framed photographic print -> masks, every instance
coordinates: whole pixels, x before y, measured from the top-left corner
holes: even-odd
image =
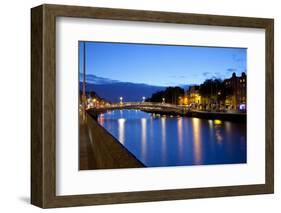
[[[273,193],[274,189],[274,101],[273,97],[274,87],[274,23],[272,19],[147,11],[56,5],[42,5],[31,9],[31,88],[32,123],[31,130],[31,203],[42,208],[184,199]]]

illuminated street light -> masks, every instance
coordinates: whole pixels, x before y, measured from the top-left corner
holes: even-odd
[[[95,107],[96,107],[96,103],[97,101],[95,97],[92,101],[92,106]]]
[[[142,99],[144,103],[145,101],[145,97],[143,95]]]
[[[162,98],[162,102],[164,105],[165,102],[165,98]]]
[[[120,97],[120,104],[124,103],[123,102],[123,97]]]
[[[178,97],[179,101],[179,105],[182,105],[182,97]]]

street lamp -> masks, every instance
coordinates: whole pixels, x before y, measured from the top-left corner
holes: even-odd
[[[144,103],[145,101],[145,97],[143,95],[142,99]]]
[[[124,103],[123,102],[123,97],[120,97],[120,104]]]
[[[162,98],[162,102],[164,105],[165,102],[165,98]]]
[[[182,105],[182,97],[178,97],[179,101],[179,105]]]
[[[92,101],[93,106],[96,107],[96,103],[97,101],[95,97]]]
[[[87,100],[86,95],[86,42],[83,42],[83,80],[82,97],[82,120],[85,121],[86,117]]]

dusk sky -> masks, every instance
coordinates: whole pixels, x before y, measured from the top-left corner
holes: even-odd
[[[92,75],[108,80],[137,83],[142,83],[159,86],[174,86],[192,84],[202,84],[206,79],[214,77],[224,79],[230,77],[233,72],[239,75],[247,70],[247,50],[244,48],[227,48],[205,47],[186,46],[164,45],[133,44],[117,43],[93,42],[86,42],[86,73]],[[79,72],[82,73],[83,69],[83,42],[79,42]]]

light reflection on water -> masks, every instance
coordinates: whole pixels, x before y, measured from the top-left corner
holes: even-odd
[[[161,159],[162,163],[164,163],[166,158],[166,117],[162,117],[161,120],[161,137],[162,145],[161,143],[162,150]]]
[[[183,126],[183,120],[182,118],[178,118],[177,121],[177,127],[178,143],[179,141],[178,146],[178,150],[179,156],[178,156],[181,160],[183,157],[183,128],[182,130]]]
[[[125,142],[125,123],[126,119],[122,118],[119,118],[118,121],[118,139],[123,145]],[[103,123],[104,125],[104,120]]]
[[[193,131],[193,135],[194,151],[195,164],[201,164],[202,156],[202,146],[201,131],[200,124],[201,120],[198,118],[191,118],[192,120],[193,128],[192,126]]]
[[[226,121],[214,120],[208,120],[196,118],[178,117],[167,117],[165,116],[159,117],[137,110],[116,110],[99,115],[98,122],[116,138],[134,155],[147,166],[169,166],[192,165],[218,164],[239,163],[246,163],[246,124],[236,123]]]
[[[146,155],[146,141],[147,143],[146,139],[147,135],[146,134],[147,131],[146,126],[147,125],[146,118],[141,118],[141,150],[142,150],[141,154],[145,159]]]

